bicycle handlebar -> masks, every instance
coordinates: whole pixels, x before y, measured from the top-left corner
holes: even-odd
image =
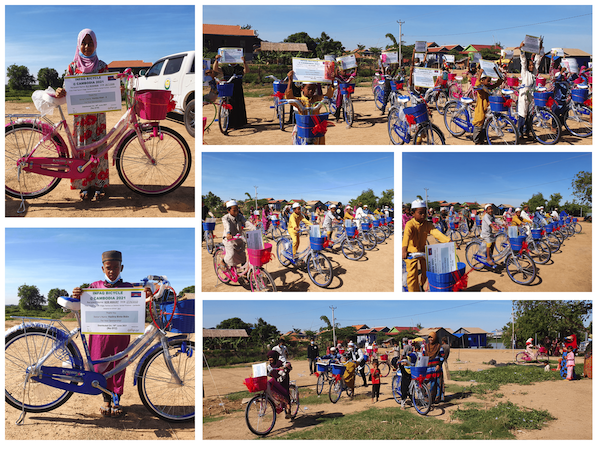
[[[310,107],[305,107],[299,100],[295,99],[287,99],[282,101],[283,102],[287,104],[290,104],[297,107],[300,111],[306,112],[307,110],[310,115],[313,115],[314,111],[315,111],[325,104],[325,101],[321,101],[316,103],[314,106]]]

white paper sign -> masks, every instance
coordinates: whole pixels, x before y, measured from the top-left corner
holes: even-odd
[[[425,57],[425,53],[415,53],[414,58],[415,56],[415,62],[418,58],[419,60],[420,61],[424,61]]]
[[[497,66],[494,61],[479,60],[480,67],[484,70],[484,75],[489,77],[496,78],[500,77],[500,72]]]
[[[448,243],[427,245],[426,247],[427,265],[427,269],[429,272],[441,274],[442,273],[449,273],[457,270],[456,255],[455,245],[452,241]]]
[[[325,55],[324,58],[324,60],[329,61],[335,61],[336,59],[335,55]]]
[[[81,301],[81,318],[82,326],[80,331],[84,334],[104,334],[108,335],[125,334],[143,334],[145,327],[145,294],[143,289],[137,288],[114,288],[92,289],[87,288],[82,290]]]
[[[514,51],[512,50],[502,50],[501,53],[504,59],[512,59],[514,54]]]
[[[332,83],[335,72],[335,61],[330,61],[299,58],[292,58],[292,63],[294,82]]]
[[[454,63],[455,61],[455,55],[443,55],[443,59],[448,63]]]
[[[551,51],[552,56],[555,56],[564,57],[564,49],[562,48],[552,48]]]
[[[218,48],[218,54],[221,55],[220,62],[223,63],[243,63],[242,58],[244,54],[242,48]]]
[[[416,41],[415,44],[414,50],[419,53],[423,53],[427,51],[427,42],[425,41]]]
[[[441,71],[438,69],[425,68],[415,67],[413,70],[413,81],[415,86],[419,87],[432,88],[435,86],[436,78],[441,75]]]
[[[474,53],[473,56],[473,61],[477,63],[482,59],[482,57],[480,53]]]
[[[396,52],[383,52],[381,56],[381,60],[385,63],[390,64],[397,64],[398,62],[398,53]]]
[[[523,52],[527,52],[531,53],[538,54],[540,50],[540,38],[534,36],[526,35],[524,41],[524,45],[522,49],[520,50]]]
[[[356,60],[356,58],[354,54],[351,55],[342,57],[338,57],[337,60],[343,70],[351,69],[357,67]]]
[[[576,59],[574,58],[565,58],[561,61],[561,65],[564,65],[570,73],[578,73],[579,71],[579,67]]]
[[[77,114],[92,114],[111,111],[118,111],[122,110],[121,101],[120,81],[116,77],[117,73],[105,73],[101,74],[90,74],[74,76],[66,76],[64,84],[67,92],[67,106],[68,114],[72,115]]]
[[[253,364],[252,366],[253,374],[253,378],[267,376],[267,363],[260,363],[258,364]]]

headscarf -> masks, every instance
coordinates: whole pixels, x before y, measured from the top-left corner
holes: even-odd
[[[424,351],[424,355],[429,357],[431,359],[439,356],[439,352],[442,345],[438,342],[437,334],[433,331],[428,334],[433,339],[425,345]]]
[[[278,360],[280,355],[277,351],[273,350],[272,350],[267,353],[267,360],[268,358],[272,358],[276,361]]]
[[[97,46],[97,42],[95,33],[90,29],[83,29],[78,35],[76,51],[75,55],[74,60],[77,65],[78,69],[83,73],[94,73],[97,69],[99,60],[96,53]],[[94,47],[94,51],[93,56],[87,57],[81,53],[80,49],[83,41],[88,34],[93,39]]]

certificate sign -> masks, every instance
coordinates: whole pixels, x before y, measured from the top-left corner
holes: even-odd
[[[335,55],[324,55],[324,60],[329,61],[335,61],[336,59]]]
[[[428,245],[426,247],[427,265],[427,269],[429,272],[441,274],[442,273],[449,273],[457,270],[456,255],[455,245],[454,241],[449,243]]]
[[[524,41],[524,45],[521,51],[537,54],[540,52],[540,38],[534,36],[526,35]]]
[[[551,51],[552,56],[555,56],[564,57],[564,49],[562,48],[552,48]]]
[[[111,111],[119,111],[122,109],[121,102],[120,81],[116,77],[117,73],[103,73],[101,74],[90,74],[75,76],[66,76],[64,82],[67,93],[67,110],[69,115],[80,114],[92,114]]]
[[[501,53],[504,59],[512,59],[514,54],[514,51],[512,50],[502,50]]]
[[[473,54],[473,61],[477,63],[482,59],[482,58],[481,54],[477,52]]]
[[[82,289],[81,302],[81,318],[82,326],[80,331],[84,334],[143,334],[145,326],[145,294],[143,289],[137,288],[115,288],[93,289]]]
[[[575,73],[575,74],[579,72],[579,67],[576,59],[574,58],[564,58],[560,64],[565,66],[570,73]]]
[[[415,56],[415,60],[424,61],[425,57],[425,53],[415,53],[414,58]]]
[[[427,42],[425,41],[416,41],[415,44],[414,51],[419,53],[423,53],[427,51]]]
[[[335,72],[335,62],[315,59],[292,58],[292,63],[294,82],[330,83],[332,83]]]
[[[492,61],[480,60],[479,63],[482,70],[483,68],[484,75],[488,77],[497,78],[501,77],[500,72],[496,64]]]
[[[443,55],[443,59],[448,63],[454,63],[455,61],[455,55]]]
[[[351,55],[342,57],[338,57],[337,60],[343,70],[351,69],[357,67],[356,60],[356,58],[354,54]]]
[[[218,54],[221,55],[220,62],[225,63],[243,63],[242,58],[244,53],[242,48],[218,48]]]
[[[383,52],[381,56],[382,61],[388,64],[397,64],[398,62],[398,53],[396,52]]]
[[[433,88],[435,85],[436,79],[441,75],[441,71],[439,69],[423,68],[415,67],[413,70],[413,77],[414,85],[418,87]]]

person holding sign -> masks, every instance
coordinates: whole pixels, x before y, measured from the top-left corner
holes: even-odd
[[[524,87],[519,90],[518,105],[518,126],[519,136],[523,136],[526,133],[530,133],[525,128],[526,121],[531,103],[533,99],[533,89],[534,91],[537,76],[542,57],[543,38],[540,38],[539,47],[539,51],[531,61],[526,58],[524,49],[525,41],[522,42],[520,46],[521,76],[521,83]]]
[[[71,76],[89,74],[103,73],[108,72],[108,65],[99,59],[96,53],[97,41],[95,33],[90,29],[84,29],[78,34],[76,50],[73,62],[70,63],[67,69],[67,75]],[[109,184],[109,174],[108,151],[100,160],[98,165],[92,171],[88,177],[83,179],[71,179],[71,190],[80,189],[80,199],[97,201],[105,197],[105,189]],[[89,145],[102,139],[106,134],[106,117],[105,113],[74,115],[73,133],[76,147],[81,147]],[[67,93],[64,88],[57,88],[55,95],[59,98],[65,97]],[[90,152],[85,152],[82,159],[90,159]],[[94,151],[100,152],[103,147]]]
[[[121,275],[124,267],[122,263],[122,252],[114,250],[102,252],[102,271],[106,279],[90,283],[89,289],[116,288],[131,288],[133,284],[123,281]],[[101,335],[91,334],[89,338],[89,347],[91,360],[97,360],[112,356],[126,349],[130,341],[130,335]],[[100,413],[104,416],[118,417],[124,414],[121,406],[111,406],[112,398],[109,394],[103,393],[104,404],[100,409]],[[125,378],[125,369],[107,380],[107,389],[122,397]],[[94,366],[94,370],[99,373],[105,373],[113,369],[120,361],[112,362]],[[72,293],[73,298],[80,299],[83,291],[81,287],[75,287]],[[145,287],[146,299],[152,295],[150,288]]]
[[[340,83],[349,83],[356,77],[357,73],[356,67],[353,72],[349,73],[352,69],[346,69],[340,68],[338,71],[336,68],[336,74],[335,79]],[[341,90],[338,85],[337,91],[336,104],[336,109],[334,115],[336,122],[340,120],[341,107],[343,95]],[[351,96],[350,92],[348,95]]]
[[[485,116],[490,104],[489,99],[492,90],[501,85],[504,81],[504,79],[500,77],[496,83],[491,84],[491,77],[484,75],[483,69],[479,69],[477,73],[477,80],[475,85],[475,89],[480,88],[478,91],[477,101],[473,116],[473,140],[476,145],[484,145],[486,142],[486,134],[484,128]]]
[[[244,128],[247,124],[247,117],[244,96],[242,79],[243,75],[251,72],[243,55],[241,58],[243,62],[243,68],[240,64],[230,65],[219,67],[219,60],[221,59],[221,55],[217,54],[213,65],[213,73],[221,73],[227,82],[233,75],[237,76],[230,82],[234,85],[232,97],[230,99],[230,103],[232,107],[229,118],[229,127],[235,129]]]

